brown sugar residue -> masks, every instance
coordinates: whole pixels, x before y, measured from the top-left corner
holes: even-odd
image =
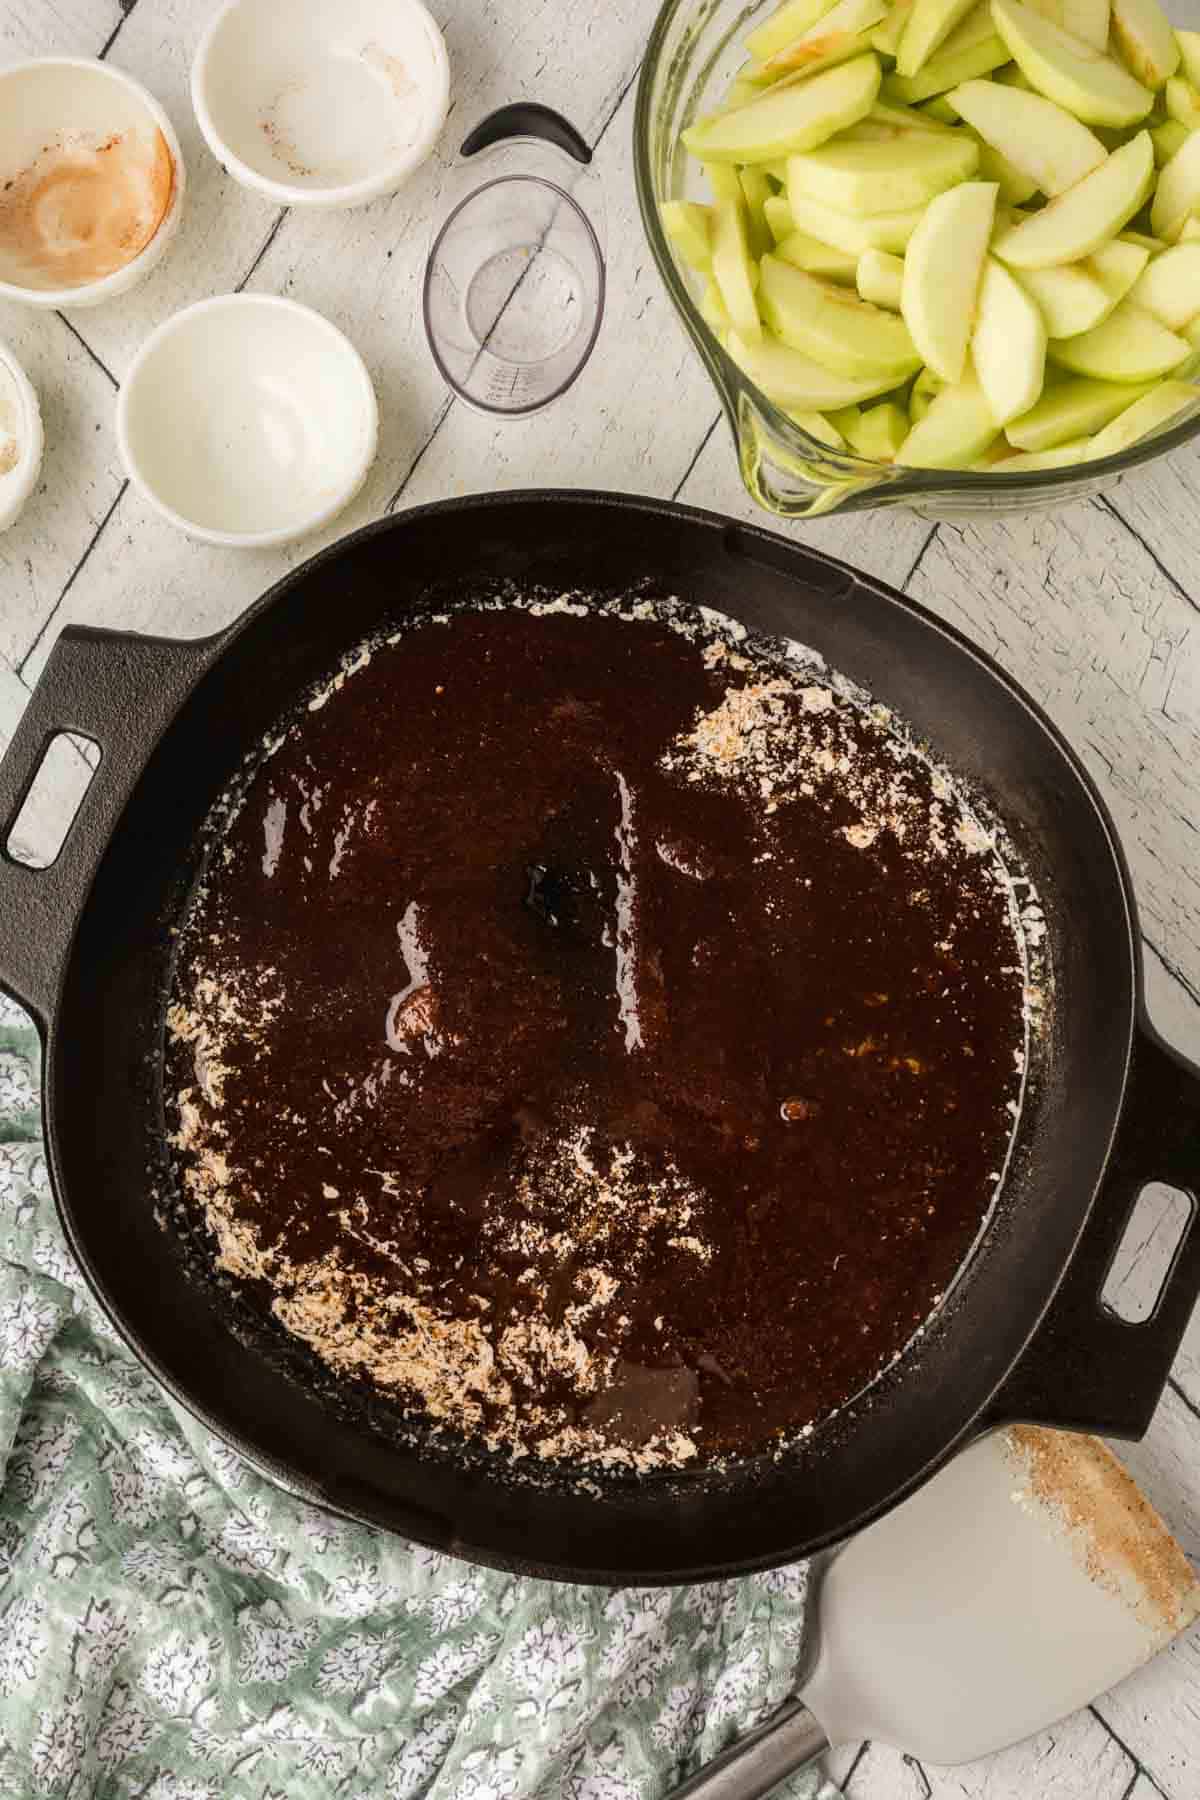
[[[1119,1461],[1097,1437],[1054,1432],[1031,1426],[1015,1426],[1005,1433],[1009,1454],[1029,1485],[1013,1497],[1023,1504],[1037,1503],[1070,1532],[1072,1545],[1090,1578],[1127,1604],[1144,1627],[1166,1641],[1200,1616],[1200,1584],[1185,1554]]]
[[[0,184],[0,263],[8,277],[36,289],[80,286],[105,278],[131,263],[153,239],[171,204],[175,178],[174,160],[161,130],[129,130],[97,141],[94,134],[63,132],[48,142],[29,165]]]
[[[0,476],[7,474],[15,467],[20,459],[20,447],[15,437],[8,436],[0,439]]]

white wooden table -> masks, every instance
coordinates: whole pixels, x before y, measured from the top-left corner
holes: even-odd
[[[0,539],[0,743],[7,739],[60,628],[69,621],[190,636],[224,626],[284,570],[319,547],[319,537],[283,551],[232,552],[195,545],[156,518],[123,479],[113,433],[114,393],[135,349],[155,325],[192,299],[237,288],[296,296],[338,322],[367,358],[382,410],[379,459],[363,492],[329,538],[395,508],[464,492],[527,485],[582,485],[662,495],[752,519],[714,395],[669,308],[637,219],[631,159],[634,84],[655,1],[433,0],[451,52],[453,105],[445,148],[499,103],[533,97],[560,108],[592,142],[608,203],[609,307],[595,356],[567,397],[533,420],[494,425],[450,400],[426,350],[418,313],[419,277],[442,165],[435,161],[396,197],[353,213],[286,213],[246,193],[225,176],[202,144],[187,97],[187,67],[210,6],[202,0],[0,0],[0,61],[49,52],[104,55],[145,82],[168,108],[182,142],[190,180],[183,232],[163,265],[134,295],[94,311],[43,314],[0,303],[0,334],[15,350],[41,394],[48,443],[42,483],[17,525]],[[1151,1013],[1174,1044],[1200,1058],[1200,454],[1188,451],[1124,483],[1110,499],[1075,505],[1060,516],[938,528],[902,512],[862,514],[791,529],[892,582],[967,631],[1041,701],[1081,753],[1113,808],[1133,867],[1142,910]],[[1200,1631],[1134,1678],[1046,1736],[975,1766],[942,1773],[869,1745],[834,1759],[851,1800],[1150,1800],[1200,1797]],[[1193,1558],[1200,1558],[1200,1321],[1185,1346],[1146,1442],[1122,1452]]]

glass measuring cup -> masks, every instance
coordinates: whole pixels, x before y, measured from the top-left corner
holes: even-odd
[[[547,106],[521,102],[501,108],[477,125],[464,142],[448,187],[449,209],[434,235],[425,273],[423,307],[427,338],[438,369],[456,394],[481,411],[498,416],[521,416],[539,410],[565,391],[587,362],[601,326],[605,291],[602,188],[589,166],[592,151],[570,124]]]

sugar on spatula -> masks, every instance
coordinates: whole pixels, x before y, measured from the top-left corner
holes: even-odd
[[[814,1568],[812,1614],[799,1691],[766,1721],[674,1791],[669,1800],[755,1800],[833,1745],[871,1738],[935,1764],[954,1765],[986,1755],[1040,1731],[1089,1702],[1152,1657],[1200,1615],[1200,1583],[1179,1546],[1116,1458],[1095,1438],[1016,1426],[980,1439],[909,1499]]]

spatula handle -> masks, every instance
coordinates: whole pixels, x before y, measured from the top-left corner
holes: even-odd
[[[788,1776],[809,1765],[829,1747],[829,1740],[816,1718],[800,1698],[793,1696],[758,1726],[666,1796],[666,1800],[760,1800]]]

